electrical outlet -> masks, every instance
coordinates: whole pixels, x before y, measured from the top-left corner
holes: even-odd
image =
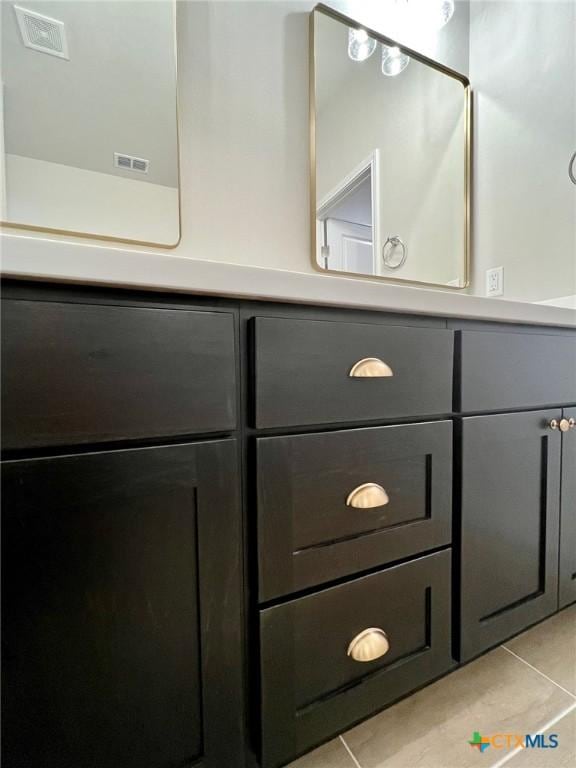
[[[503,267],[496,267],[486,271],[486,296],[499,296],[503,295]]]

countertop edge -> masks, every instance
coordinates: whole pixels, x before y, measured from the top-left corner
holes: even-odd
[[[576,328],[576,310],[552,306],[495,299],[347,277],[295,272],[196,259],[167,252],[139,250],[2,233],[0,242],[2,275],[6,277],[197,294],[247,299],[334,306],[381,311],[445,316],[508,323],[519,323]]]

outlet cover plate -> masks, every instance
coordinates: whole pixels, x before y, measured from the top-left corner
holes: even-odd
[[[486,296],[503,296],[503,267],[497,267],[486,270]]]

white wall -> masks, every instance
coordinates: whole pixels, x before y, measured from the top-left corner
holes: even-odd
[[[538,302],[576,293],[576,187],[570,182],[567,171],[569,158],[576,147],[576,5],[573,1],[525,0],[476,0],[471,5],[470,76],[476,95],[475,111],[474,216],[474,294],[485,295],[485,269],[494,266],[504,266],[504,298]]]
[[[0,79],[0,221],[6,220],[7,216],[6,195],[6,162],[4,136],[4,86]]]
[[[176,188],[147,183],[11,154],[6,154],[6,183],[9,193],[7,200],[8,220],[15,222],[34,222],[35,226],[77,231],[129,239],[136,238],[144,241],[173,245],[178,239],[178,192]]]
[[[182,202],[183,219],[182,242],[176,253],[197,258],[311,272],[309,239],[308,80],[308,12],[311,2],[186,2],[179,15],[179,60],[181,132]]]

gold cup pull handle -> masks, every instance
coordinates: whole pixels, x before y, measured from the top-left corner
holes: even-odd
[[[390,366],[379,358],[364,358],[355,363],[352,367],[349,373],[349,377],[353,378],[374,377],[384,378],[385,377],[391,377],[394,375]]]
[[[346,505],[350,507],[361,509],[375,508],[387,505],[389,501],[388,495],[383,487],[375,483],[366,483],[359,486],[350,492],[346,500]]]
[[[353,660],[360,662],[369,662],[377,659],[385,655],[390,650],[390,643],[387,635],[381,628],[367,628],[354,637],[348,646],[347,653]]]

